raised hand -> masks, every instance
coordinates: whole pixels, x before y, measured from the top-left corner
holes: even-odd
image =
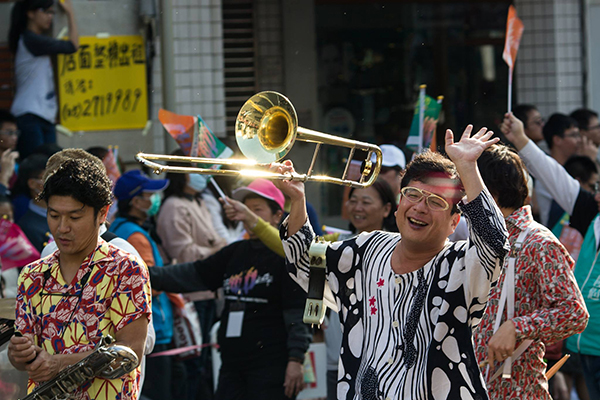
[[[491,138],[494,132],[486,130],[488,128],[482,128],[471,137],[471,133],[473,129],[473,125],[468,125],[464,131],[459,142],[454,142],[454,136],[452,131],[449,128],[446,133],[446,144],[445,148],[448,155],[458,168],[461,165],[474,164],[485,149],[493,144],[498,142],[500,138]]]
[[[512,113],[506,113],[503,122],[500,126],[501,131],[510,142],[519,150],[520,150],[529,142],[529,138],[526,136],[523,123],[517,118]]]
[[[304,182],[300,181],[294,181],[285,179],[287,180],[275,180],[273,181],[276,187],[280,189],[283,193],[289,197],[292,202],[299,201],[305,202]],[[291,160],[286,160],[282,163],[271,163],[270,171],[285,175],[288,174],[290,175],[296,173]]]
[[[220,197],[219,200],[222,204],[224,212],[227,218],[232,221],[241,221],[247,223],[251,226],[256,224],[258,217],[243,203],[233,199],[226,197],[226,200]]]

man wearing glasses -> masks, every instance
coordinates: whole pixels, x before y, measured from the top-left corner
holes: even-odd
[[[570,176],[560,164],[546,155],[524,135],[522,123],[511,114],[507,114],[501,128],[507,139],[514,144],[530,172],[538,180],[544,183],[553,198],[570,216],[570,226],[578,231],[585,237],[574,270],[574,274],[589,314],[588,326],[584,331],[567,339],[566,346],[570,352],[579,353],[588,390],[591,399],[600,399],[600,321],[600,251],[600,221],[598,214],[600,207],[600,195],[597,184],[593,193],[583,189],[578,181]]]
[[[485,188],[477,168],[477,159],[484,149],[498,141],[484,128],[471,137],[472,126],[468,126],[459,142],[454,143],[452,131],[446,132],[446,150],[452,162],[439,154],[428,152],[417,156],[407,167],[401,183],[401,197],[396,219],[400,234],[377,231],[362,234],[355,238],[331,244],[326,253],[328,279],[329,285],[336,298],[343,334],[337,390],[338,399],[429,399],[488,398],[476,360],[472,343],[471,329],[482,319],[491,286],[497,281],[508,247],[506,230],[502,214]],[[306,216],[303,183],[296,181],[278,181],[277,185],[291,198],[291,212],[281,229],[290,274],[304,289],[308,289],[309,267],[308,248],[314,235]],[[454,230],[460,218],[459,208],[470,224],[469,240],[452,243],[446,239]],[[281,174],[294,171],[290,161],[276,167]]]
[[[130,347],[142,359],[151,309],[151,295],[147,269],[140,259],[119,249],[99,238],[98,233],[111,203],[111,184],[105,172],[93,161],[81,159],[72,159],[66,161],[47,178],[39,198],[48,203],[48,225],[59,249],[51,255],[26,266],[19,276],[15,328],[23,337],[12,336],[8,349],[9,360],[14,367],[29,374],[28,391],[43,382],[50,381],[63,369],[78,362],[91,353],[103,336],[111,335],[120,344]],[[81,399],[112,400],[118,398],[123,400],[137,399],[140,376],[139,368],[114,380],[98,378],[76,390],[70,398]]]

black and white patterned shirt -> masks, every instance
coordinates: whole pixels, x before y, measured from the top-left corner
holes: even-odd
[[[490,194],[485,190],[475,200],[459,206],[469,224],[470,240],[453,243],[447,242],[444,248],[421,269],[401,275],[394,273],[391,266],[392,252],[401,239],[399,234],[377,231],[361,234],[355,238],[331,244],[326,254],[329,285],[337,301],[343,334],[338,373],[338,399],[384,400],[391,399],[488,399],[487,392],[475,358],[471,330],[479,323],[485,309],[491,287],[496,284],[508,248],[507,233],[503,217]],[[287,220],[281,230],[290,275],[306,290],[308,289],[309,261],[307,252],[314,234],[308,221],[295,235],[287,238]]]

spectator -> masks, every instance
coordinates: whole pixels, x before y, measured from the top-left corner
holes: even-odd
[[[567,115],[555,113],[547,121],[543,129],[544,138],[550,150],[550,155],[562,166],[572,156],[576,154],[581,150],[582,142],[581,136],[576,121]],[[547,188],[543,182],[536,181],[534,185],[535,195],[539,211],[540,222],[544,225],[548,227],[552,198]]]
[[[0,195],[6,195],[10,194],[10,188],[16,179],[15,171],[16,167],[16,160],[19,156],[18,152],[14,151],[19,133],[16,123],[16,118],[8,111],[0,109]]]
[[[48,159],[46,156],[35,154],[22,161],[20,169],[20,173],[16,183],[14,193],[18,196],[13,198],[14,212],[17,223],[21,228],[35,248],[40,252],[50,239],[50,233],[46,217],[47,211],[47,206],[46,202],[38,197],[43,188],[43,179],[46,163]],[[27,205],[24,213],[19,218],[19,213],[21,213],[23,204]]]
[[[596,146],[600,146],[600,124],[599,117],[598,113],[592,110],[584,108],[580,108],[572,112],[569,116],[576,121],[580,131],[582,135],[586,137],[593,142]]]
[[[133,170],[121,175],[114,188],[114,193],[118,201],[118,216],[108,230],[121,238],[126,239],[137,251],[148,267],[155,268],[163,267],[163,260],[159,251],[158,245],[150,233],[151,228],[147,224],[149,217],[156,215],[160,207],[160,197],[159,193],[169,185],[169,180],[153,180],[147,177],[140,170]],[[173,366],[171,357],[155,357],[147,359],[145,384],[143,390],[143,396],[153,399],[159,400],[172,398],[172,378]],[[153,291],[152,302],[152,309],[154,316],[152,321],[156,335],[154,353],[168,350],[173,337],[173,307],[169,296],[165,293],[160,293]]]
[[[590,316],[586,329],[581,333],[567,339],[566,346],[569,351],[579,353],[588,390],[591,399],[600,399],[600,343],[598,339],[600,332],[600,261],[598,257],[598,246],[600,234],[600,225],[598,221],[598,211],[600,207],[600,193],[596,190],[592,193],[583,189],[578,181],[570,176],[557,161],[547,156],[532,143],[528,139],[519,120],[507,113],[501,128],[507,139],[513,143],[533,176],[545,184],[554,199],[570,216],[570,226],[579,231],[585,238],[575,267],[574,274],[585,301],[586,306]]]
[[[49,206],[48,221],[60,251],[25,267],[20,276],[17,300],[15,328],[23,337],[12,336],[9,346],[9,358],[14,367],[29,374],[29,390],[43,382],[51,381],[62,369],[79,362],[91,353],[102,337],[109,335],[115,338],[117,343],[129,347],[142,359],[150,310],[150,289],[146,268],[134,257],[99,239],[98,230],[106,215],[111,199],[110,183],[105,173],[94,164],[86,160],[68,160],[46,181],[40,197]],[[75,391],[71,397],[79,399],[114,400],[133,400],[138,399],[139,367],[116,379],[95,378]]]
[[[15,150],[17,144],[17,140],[20,133],[17,127],[17,120],[10,112],[6,110],[0,109],[0,154],[7,150]]]
[[[399,199],[400,193],[400,185],[401,173],[406,165],[406,159],[403,151],[391,144],[382,144],[380,147],[382,151],[382,166],[378,177],[387,181],[393,192],[396,197],[396,203]],[[372,161],[376,158],[373,156]]]
[[[179,263],[186,263],[205,259],[219,250],[227,244],[226,240],[218,235],[215,229],[211,213],[204,200],[200,197],[202,192],[206,189],[207,176],[196,174],[167,173],[167,179],[171,182],[164,193],[164,197],[157,221],[157,233],[162,243],[162,248],[171,260],[175,260]],[[214,293],[210,291],[192,293],[199,319],[202,337],[205,344],[210,343],[210,331],[215,320],[215,314],[216,310]],[[211,349],[208,347],[202,350],[202,358],[185,360],[185,364],[188,371],[188,399],[195,400],[200,385],[211,379],[201,379],[208,376],[210,369],[206,370]],[[179,150],[174,155],[184,154]]]
[[[301,322],[306,296],[285,271],[283,258],[270,250],[257,239],[251,229],[247,227],[251,239],[235,242],[204,260],[152,270],[152,284],[155,289],[179,292],[189,292],[204,289],[215,290],[223,286],[225,294],[225,305],[218,337],[222,361],[216,398],[222,400],[251,399],[275,399],[294,398],[304,387],[302,368],[305,353],[310,342],[310,333],[307,326]],[[278,225],[283,214],[284,196],[271,182],[260,179],[234,192],[234,198],[238,198],[252,211],[273,227]]]
[[[476,161],[485,148],[498,141],[484,128],[471,137],[472,126],[468,125],[459,142],[454,143],[452,131],[446,133],[446,151],[454,163],[437,153],[427,152],[419,155],[407,166],[401,184],[403,194],[395,217],[400,234],[377,231],[362,234],[355,238],[331,244],[326,251],[326,265],[331,289],[336,297],[343,333],[337,391],[339,399],[378,398],[429,398],[433,399],[486,398],[487,394],[475,357],[471,333],[482,317],[491,287],[495,285],[508,249],[507,234],[502,215],[481,180]],[[292,209],[281,230],[290,276],[308,290],[309,255],[308,251],[314,235],[306,217],[303,181],[278,181],[277,184],[291,197]],[[469,240],[450,243],[446,240],[458,223],[460,209],[467,218],[471,227]],[[275,167],[278,173],[294,172],[290,161]],[[457,173],[464,186],[463,193]],[[466,192],[466,200],[460,200]]]
[[[525,134],[535,143],[547,152],[549,152],[549,148],[545,142],[543,133],[544,121],[540,113],[534,105],[526,104],[521,104],[513,107],[513,113],[515,117],[522,121],[525,127]]]
[[[15,2],[12,10],[8,41],[10,50],[15,56],[15,67],[16,91],[11,111],[16,117],[21,134],[18,140],[17,147],[22,158],[29,156],[35,148],[43,144],[56,142],[56,131],[55,126],[57,110],[57,98],[55,90],[51,56],[58,54],[67,54],[74,53],[79,48],[79,37],[71,0],[62,0],[58,2],[61,7],[67,15],[69,31],[69,40],[57,40],[43,34],[50,30],[55,12],[54,0],[23,0]]]
[[[474,337],[478,362],[489,361],[487,385],[491,400],[525,396],[540,400],[544,399],[551,400],[545,375],[546,365],[544,361],[545,344],[550,344],[582,331],[587,324],[588,316],[583,300],[572,272],[574,262],[566,250],[547,228],[533,221],[530,207],[524,205],[528,194],[526,169],[518,155],[505,146],[495,145],[485,150],[477,162],[482,178],[505,218],[512,250],[504,265],[505,272],[496,286],[492,288],[489,301],[481,323],[474,331]],[[498,369],[511,376],[508,380],[491,375]],[[522,354],[513,356],[513,352],[520,347],[525,349]]]

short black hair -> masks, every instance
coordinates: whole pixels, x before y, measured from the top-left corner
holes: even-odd
[[[543,128],[543,134],[544,138],[550,149],[553,147],[553,138],[556,136],[563,138],[566,130],[574,127],[578,127],[577,121],[571,117],[560,113],[552,114],[546,123]]]
[[[531,111],[537,110],[537,109],[534,105],[528,104],[519,104],[512,109],[512,112],[515,117],[522,121],[525,127],[527,127],[527,123],[528,115]]]
[[[588,182],[594,173],[598,173],[598,170],[594,161],[592,161],[589,157],[585,156],[580,156],[576,155],[571,157],[565,162],[564,167],[567,172],[574,178],[578,179],[582,182]]]
[[[572,112],[569,116],[577,122],[579,129],[587,130],[589,127],[589,120],[593,117],[598,118],[599,114],[592,110],[585,108],[581,108]]]
[[[47,202],[53,196],[69,196],[84,204],[93,208],[95,215],[97,215],[101,208],[112,204],[112,200],[111,183],[105,172],[96,163],[86,159],[68,159],[57,170],[48,177],[44,184],[43,190],[38,197],[38,200],[43,200]]]
[[[523,207],[528,196],[527,177],[527,171],[525,166],[521,159],[513,149],[501,144],[494,144],[488,148],[482,153],[477,162],[482,178],[489,191],[496,199],[499,206],[503,208],[516,209]]]
[[[168,179],[170,182],[163,194],[163,201],[172,196],[180,197],[184,197],[184,191],[187,185],[186,174],[167,172],[166,179]],[[184,163],[180,162],[175,162],[171,161],[167,163],[170,166],[180,166],[189,167],[189,164]],[[184,156],[182,149],[177,149],[170,154],[177,156]]]
[[[452,199],[452,208],[451,213],[454,214],[459,211],[457,205],[458,201],[464,196],[464,191],[454,163],[442,154],[426,150],[424,152],[417,155],[406,167],[401,179],[401,189],[409,185],[410,181],[417,181],[425,183],[431,178],[441,176],[456,181],[456,185],[459,195],[456,199]]]
[[[19,166],[18,176],[12,191],[13,198],[18,195],[23,194],[29,197],[30,195],[30,190],[28,184],[29,179],[36,179],[39,177],[42,179],[41,175],[44,173],[48,159],[48,156],[41,154],[32,154],[23,160]]]
[[[17,122],[16,117],[7,110],[5,109],[0,109],[0,128],[1,130],[3,124],[7,122],[16,124]]]
[[[244,197],[242,203],[243,203],[248,199],[262,199],[266,201],[268,205],[271,210],[272,214],[276,214],[279,211],[283,211],[281,207],[274,200],[268,199],[258,194],[252,193],[250,193]]]

